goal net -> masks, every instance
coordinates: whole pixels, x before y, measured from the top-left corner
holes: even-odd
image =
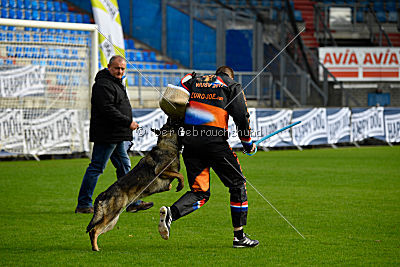
[[[98,69],[98,47],[96,25],[87,24],[37,21],[8,19],[0,19],[0,156],[21,155],[66,154],[89,151],[88,133],[89,125],[90,91],[94,76]]]

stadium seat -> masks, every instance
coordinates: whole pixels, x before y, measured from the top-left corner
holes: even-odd
[[[390,22],[394,23],[398,22],[398,13],[395,11],[390,11],[388,14],[388,19],[387,17],[388,22]]]
[[[89,15],[85,14],[83,16],[83,23],[90,23],[90,19]]]
[[[54,11],[54,5],[53,1],[47,1],[47,11]]]
[[[60,2],[56,1],[54,3],[54,11],[59,12],[61,11],[61,7]]]
[[[301,22],[303,21],[302,14],[300,10],[294,10],[294,13],[295,19],[297,22]]]
[[[16,0],[9,0],[8,7],[11,8],[16,8],[17,6]]]
[[[135,54],[135,61],[143,61],[143,55],[141,51],[136,51]]]
[[[75,13],[71,13],[73,12],[69,13],[69,17],[68,22],[72,23],[76,23],[77,21]]]
[[[6,34],[4,32],[0,31],[0,41],[5,41],[6,39]]]
[[[12,19],[16,19],[17,17],[15,10],[16,9],[11,9],[10,7],[8,14],[8,18]]]
[[[396,12],[397,10],[396,6],[396,2],[394,1],[389,1],[385,4],[387,5],[385,6],[387,11],[391,12],[392,11]]]
[[[156,58],[156,53],[154,51],[150,51],[149,56],[151,62],[156,62],[157,61]]]
[[[30,42],[30,34],[26,33],[24,35],[24,42]]]
[[[359,9],[356,14],[356,22],[360,22],[358,23],[364,22],[364,14],[363,10]]]
[[[384,7],[383,2],[379,1],[374,1],[373,6],[374,11],[377,12],[384,11]]]
[[[55,17],[53,12],[47,12],[47,21],[55,21]]]
[[[76,23],[83,23],[83,18],[82,14],[76,14]]]
[[[38,10],[39,8],[39,6],[37,0],[32,0],[31,5],[32,3],[31,9],[34,10]]]
[[[31,0],[24,0],[24,8],[27,9],[31,9],[32,7],[32,5]]]
[[[17,9],[16,14],[16,18],[19,19],[24,19],[24,15],[21,9]]]
[[[379,22],[386,22],[386,13],[383,11],[377,11],[376,14],[377,18]]]
[[[281,0],[274,0],[273,5],[274,8],[278,10],[282,9],[282,4]]]
[[[8,8],[8,0],[1,0],[1,6],[4,8]]]
[[[23,42],[23,34],[18,32],[15,34],[15,38],[17,42]]]
[[[32,20],[32,14],[30,10],[25,10],[25,19],[28,20]]]
[[[20,9],[24,9],[25,8],[24,1],[22,0],[18,0],[16,1],[17,5],[17,8]]]
[[[66,12],[70,11],[68,10],[68,6],[66,2],[61,2],[61,11]]]
[[[42,0],[40,0],[39,3],[39,10],[44,11],[48,10],[47,9],[47,6],[45,2]]]
[[[35,20],[39,20],[39,12],[37,10],[33,10],[32,13],[32,19]]]
[[[46,12],[42,11],[39,11],[39,19],[42,21],[47,21],[47,16]]]
[[[6,8],[2,8],[1,11],[1,18],[8,18],[8,13]]]
[[[128,45],[129,49],[135,49],[134,40],[132,39],[128,39]]]

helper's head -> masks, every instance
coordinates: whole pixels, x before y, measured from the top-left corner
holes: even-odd
[[[220,66],[216,71],[216,75],[221,74],[219,73],[224,73],[228,75],[231,79],[234,79],[234,73],[233,69],[228,66]]]
[[[115,55],[111,57],[109,61],[108,68],[109,71],[112,76],[119,79],[122,79],[126,69],[126,59],[119,55]]]

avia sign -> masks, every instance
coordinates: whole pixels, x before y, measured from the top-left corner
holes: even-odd
[[[322,47],[318,49],[319,53],[319,60],[335,77],[338,81],[400,81],[400,48],[386,47],[375,48],[361,47]],[[323,69],[320,65],[320,80],[323,80]],[[333,77],[328,76],[329,80],[333,80]]]

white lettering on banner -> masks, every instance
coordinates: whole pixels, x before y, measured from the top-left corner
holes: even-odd
[[[319,61],[340,81],[379,81],[383,80],[388,81],[398,81],[400,77],[400,48],[387,47],[383,48],[361,47],[321,47],[319,50]],[[323,80],[323,69],[321,65],[320,70],[320,79]],[[329,76],[330,81],[334,79]]]
[[[19,97],[37,94],[44,94],[45,90],[45,68],[41,66],[34,66],[30,65],[24,67],[0,72],[0,97]]]
[[[302,146],[311,144],[318,139],[327,138],[327,133],[326,108],[315,108],[300,117],[293,118],[293,121],[302,121],[302,123],[292,128],[293,144]],[[314,144],[319,144],[323,141]]]
[[[71,145],[77,141],[73,140],[80,137],[74,132],[78,125],[77,112],[76,110],[65,110],[61,109],[51,114],[51,115],[27,121],[24,121],[24,139],[25,143],[24,147],[25,149],[24,153],[29,154],[44,154],[71,153]]]
[[[161,129],[167,120],[166,114],[159,108],[154,110],[143,116],[138,117],[134,117],[133,120],[139,124],[140,128],[136,131],[133,132],[133,145],[132,149],[139,151],[149,151],[152,147],[156,145],[158,137],[150,129]]]
[[[23,110],[19,109],[8,109],[0,111],[0,148],[10,152],[23,153],[23,126],[22,128],[23,121]]]
[[[228,124],[228,133],[229,139],[228,137],[228,142],[231,147],[241,147],[241,142],[238,135],[237,129],[232,117],[230,116],[229,115]],[[250,126],[252,134],[252,138],[256,137],[255,128],[256,130],[256,113],[255,108],[248,108],[248,111],[250,116],[249,121],[250,119]]]
[[[328,136],[327,134],[329,144],[333,144],[337,143],[343,138],[347,136],[350,140],[350,120],[351,112],[349,108],[341,108],[339,111],[334,114],[328,115],[327,114],[328,126]]]
[[[392,143],[396,142],[400,142],[400,113],[397,114],[385,115],[385,131],[386,141]]]
[[[281,110],[270,116],[261,117],[257,117],[257,133],[259,133],[258,140],[265,136],[274,132],[286,126],[290,125],[293,110]],[[268,139],[260,143],[261,146],[269,147],[273,147],[277,145],[277,144],[281,142],[290,143],[292,140],[289,129],[276,135],[275,135]]]
[[[351,141],[353,142],[360,141],[364,139],[369,137],[380,136],[384,136],[383,107],[374,107],[364,111],[355,113],[353,109],[353,113],[351,119]]]

